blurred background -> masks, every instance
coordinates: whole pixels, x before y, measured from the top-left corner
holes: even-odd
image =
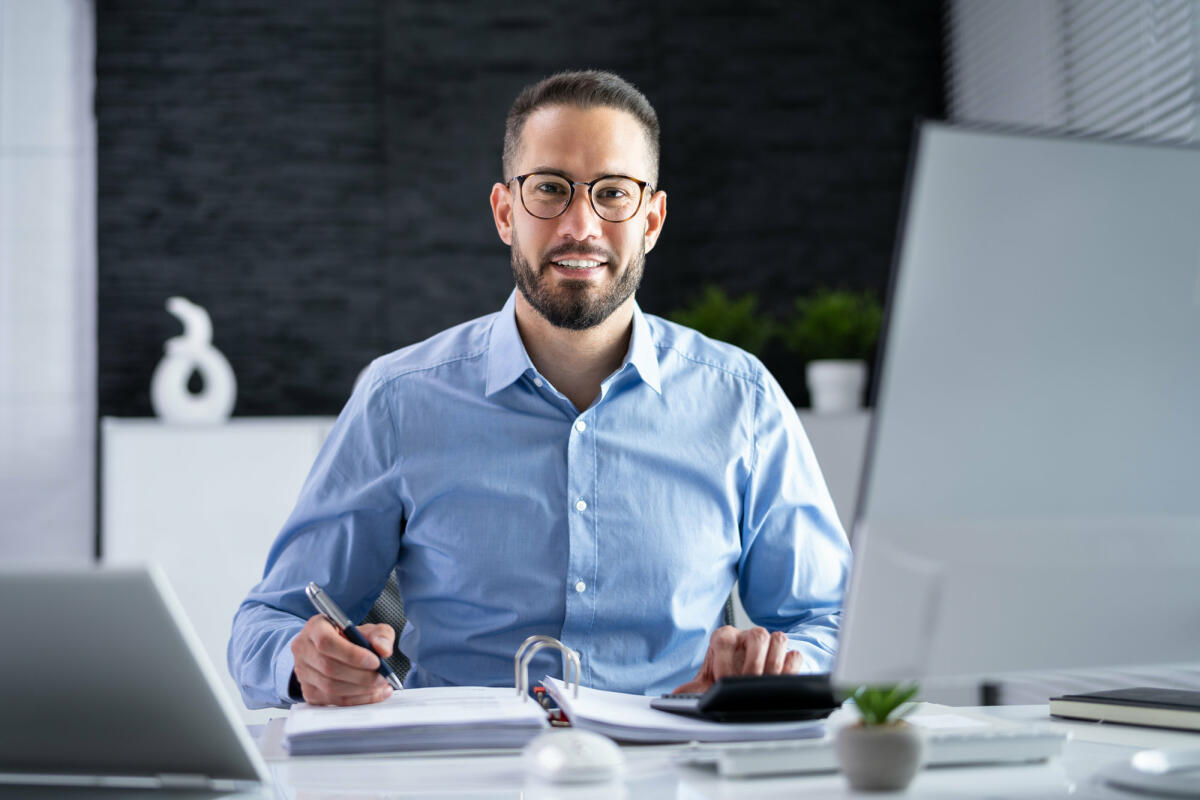
[[[521,87],[560,69],[599,68],[617,71],[647,94],[662,122],[661,187],[669,193],[669,225],[649,261],[639,301],[646,312],[685,319],[758,352],[799,407],[807,405],[803,345],[786,335],[802,299],[827,288],[884,301],[915,120],[927,118],[1194,143],[1200,6],[1195,0],[930,0],[838,2],[659,0],[649,2],[320,0],[0,0],[0,558],[7,562],[154,555],[158,540],[198,523],[183,539],[233,537],[231,518],[258,531],[252,553],[215,546],[209,556],[250,566],[234,583],[248,587],[297,489],[329,424],[370,359],[500,307],[511,288],[507,250],[496,237],[486,198],[498,178],[505,111]],[[214,342],[238,379],[233,419],[221,426],[179,428],[153,421],[150,386],[166,340],[181,333],[165,302],[185,296],[211,315]],[[855,472],[865,421],[838,440]],[[256,488],[229,465],[279,481]]]

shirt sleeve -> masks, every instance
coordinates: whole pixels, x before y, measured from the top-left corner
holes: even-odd
[[[739,596],[748,615],[757,625],[788,633],[791,648],[803,653],[803,672],[827,672],[832,669],[850,560],[849,544],[808,440],[794,408],[774,378],[761,364],[754,413],[753,463],[745,494],[742,525],[742,553],[739,564]]]
[[[228,667],[248,708],[281,707],[301,700],[289,687],[294,663],[289,644],[315,612],[304,591],[308,581],[316,581],[352,620],[362,619],[377,599],[397,561],[404,512],[400,487],[397,438],[389,401],[389,384],[379,379],[373,366],[362,378],[325,441],[301,491],[299,500],[270,550],[261,583],[254,587],[235,613],[227,654]]]

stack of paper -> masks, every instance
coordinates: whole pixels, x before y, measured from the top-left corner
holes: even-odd
[[[542,682],[575,727],[590,730],[621,740],[643,742],[718,742],[808,738],[823,736],[825,729],[823,720],[811,721],[750,723],[712,722],[657,710],[650,707],[650,697],[580,687],[578,697],[559,680],[548,676]]]
[[[379,703],[352,707],[334,707],[299,704],[293,707],[284,727],[284,747],[293,755],[303,755],[475,748],[513,748],[522,746],[548,725],[546,712],[538,703],[517,697],[513,688],[450,687],[404,690]]]

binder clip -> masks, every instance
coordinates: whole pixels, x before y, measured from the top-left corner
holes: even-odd
[[[572,685],[572,674],[574,675],[573,694],[578,697],[581,672],[580,655],[555,638],[544,635],[535,635],[527,638],[517,650],[514,659],[516,693],[524,700],[528,700],[529,686],[528,670],[531,660],[541,650],[549,648],[561,651],[564,659],[564,677],[568,687]]]

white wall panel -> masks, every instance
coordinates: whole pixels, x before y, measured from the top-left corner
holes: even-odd
[[[80,204],[77,197],[78,169],[79,156],[70,151],[43,151],[29,152],[16,148],[6,148],[0,152],[0,230],[6,237],[35,232],[55,233],[67,239],[78,222]]]
[[[78,107],[77,98],[81,60],[86,60],[86,69],[91,69],[92,38],[89,6],[82,0],[4,0],[0,5],[0,148],[49,148],[68,149],[87,145],[91,138],[80,126],[86,110]]]
[[[85,0],[0,0],[0,560],[89,562],[95,552],[95,133],[92,115],[93,43],[91,5]]]

